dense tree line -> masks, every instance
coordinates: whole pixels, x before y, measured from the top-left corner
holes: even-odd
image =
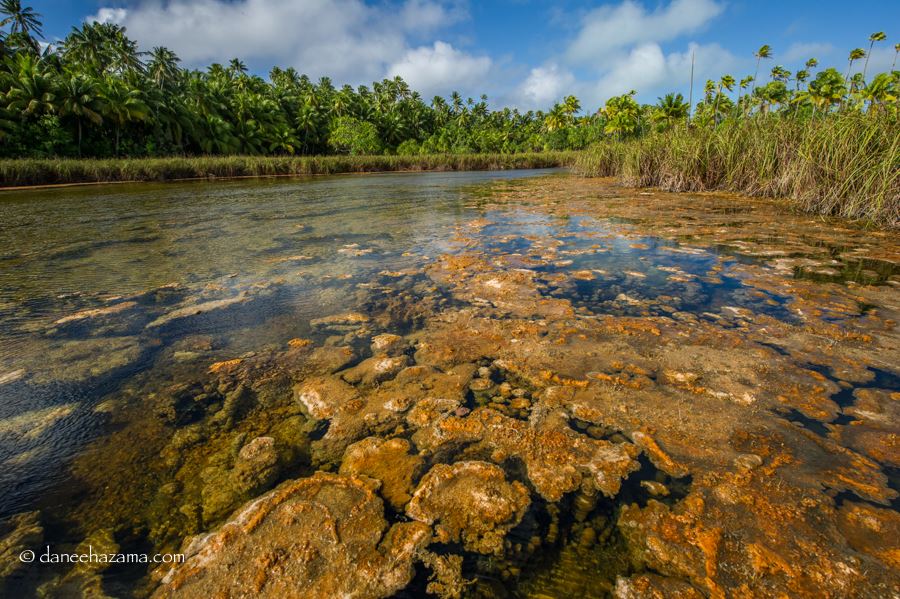
[[[0,157],[88,156],[92,157],[218,154],[353,154],[484,153],[579,149],[606,137],[622,138],[677,126],[714,126],[726,119],[764,117],[774,114],[811,117],[837,111],[897,111],[900,72],[881,73],[868,80],[866,70],[850,76],[854,62],[868,58],[874,44],[885,39],[883,32],[871,35],[869,50],[857,49],[850,53],[846,75],[833,68],[817,71],[815,58],[796,74],[776,65],[766,83],[757,85],[760,64],[773,56],[767,45],[757,51],[756,73],[737,81],[730,75],[706,83],[701,100],[692,108],[681,94],[667,94],[654,105],[639,105],[632,92],[609,99],[601,108],[580,116],[581,104],[573,95],[546,111],[489,110],[486,96],[465,99],[455,92],[447,99],[437,96],[428,103],[399,77],[355,88],[348,85],[337,88],[327,76],[315,81],[291,68],[273,68],[266,79],[250,74],[242,61],[233,58],[228,65],[213,64],[204,71],[181,69],[175,52],[161,46],[143,53],[122,27],[111,23],[83,23],[56,45],[41,44],[41,16],[16,0],[0,1]]]

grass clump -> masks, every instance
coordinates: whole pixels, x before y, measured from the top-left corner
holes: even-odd
[[[399,156],[393,155],[351,156],[217,156],[122,159],[18,159],[0,160],[0,187],[132,181],[159,181],[197,178],[302,175],[360,172],[404,171],[498,170],[527,168],[546,168],[572,165],[575,156],[573,152],[539,152],[541,153],[447,154]]]
[[[788,198],[800,209],[812,213],[867,220],[883,226],[900,227],[900,118],[895,114],[843,113],[808,119],[774,116],[725,121],[714,128],[675,128],[629,141],[616,141],[597,144],[579,155],[575,162],[576,171],[588,176],[618,176],[627,185],[656,187],[671,191],[733,191],[750,195]]]

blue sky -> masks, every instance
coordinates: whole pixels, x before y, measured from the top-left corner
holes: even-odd
[[[738,78],[754,72],[753,50],[764,42],[773,46],[776,59],[764,63],[760,79],[777,63],[795,71],[810,55],[844,70],[849,49],[866,46],[869,33],[883,29],[889,36],[872,55],[869,71],[889,68],[894,54],[893,45],[900,40],[900,2],[858,0],[854,3],[825,1],[677,0],[620,0],[601,2],[502,0],[481,2],[460,0],[186,0],[24,0],[43,15],[45,37],[50,41],[63,37],[73,25],[87,19],[111,20],[123,24],[144,49],[163,44],[176,51],[185,65],[198,67],[240,56],[254,72],[265,75],[272,65],[292,66],[314,78],[329,74],[336,84],[358,84],[399,74],[427,98],[456,89],[466,95],[489,94],[492,106],[546,107],[570,92],[580,96],[585,107],[593,110],[609,96],[636,89],[641,100],[651,102],[667,91],[682,91],[687,97],[691,53],[696,54],[696,85],[727,72]]]

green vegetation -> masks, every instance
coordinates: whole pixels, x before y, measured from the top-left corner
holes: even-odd
[[[900,117],[895,113],[871,115],[856,113],[832,114],[817,118],[799,119],[784,115],[771,115],[764,119],[727,119],[715,127],[682,127],[629,140],[599,144],[578,155],[575,168],[580,173],[591,176],[620,176],[626,185],[658,187],[672,191],[728,190],[752,195],[791,198],[800,209],[815,213],[867,220],[894,228],[900,224]]]
[[[157,181],[193,178],[296,175],[362,172],[438,170],[497,170],[523,168],[545,168],[571,165],[575,158],[575,152],[543,152],[539,153],[491,154],[440,154],[407,156],[385,155],[359,156],[223,156],[122,159],[14,159],[0,160],[0,181],[9,186],[76,183],[134,181]]]
[[[562,165],[574,160],[570,151],[589,148],[577,162],[581,172],[591,174],[620,174],[630,183],[680,190],[718,189],[794,198],[807,211],[897,223],[900,72],[893,70],[867,78],[872,49],[888,37],[881,31],[868,37],[868,50],[859,47],[849,52],[845,73],[835,68],[821,69],[813,57],[796,74],[775,63],[766,82],[759,81],[763,62],[777,57],[771,46],[763,45],[755,53],[755,73],[738,79],[728,74],[704,84],[702,97],[694,106],[678,93],[665,94],[655,105],[637,103],[634,91],[608,99],[600,109],[583,113],[579,99],[570,95],[547,111],[489,110],[486,96],[464,100],[458,92],[426,102],[399,77],[364,86],[335,88],[326,76],[316,82],[292,69],[273,68],[267,80],[250,74],[239,59],[201,71],[180,69],[177,55],[162,46],[143,53],[121,26],[89,22],[75,28],[59,45],[40,48],[41,17],[18,0],[0,0],[0,159],[0,179],[5,185],[383,170],[489,168]],[[99,160],[71,160],[83,156]]]
[[[583,148],[603,137],[603,122],[590,116],[576,118],[580,103],[573,96],[550,111],[489,110],[486,96],[465,99],[456,91],[447,99],[437,96],[427,103],[399,77],[355,88],[345,85],[338,90],[326,76],[315,82],[291,68],[273,68],[266,79],[248,73],[242,61],[233,58],[228,65],[214,64],[204,71],[180,69],[178,56],[162,46],[143,53],[122,27],[111,23],[86,23],[74,28],[61,43],[40,49],[40,16],[16,0],[0,0],[0,15],[4,15],[0,44],[0,158],[113,157],[195,156],[199,155],[456,154],[539,152]]]

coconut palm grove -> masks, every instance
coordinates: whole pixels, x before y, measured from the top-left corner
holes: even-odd
[[[455,91],[448,97],[424,98],[399,77],[361,86],[337,85],[327,76],[314,81],[294,68],[273,67],[266,78],[250,74],[239,57],[198,70],[180,68],[177,54],[164,46],[144,51],[120,24],[87,22],[74,26],[62,42],[42,45],[41,16],[19,0],[2,0],[0,104],[0,156],[12,158],[244,155],[503,153],[582,149],[608,139],[623,140],[681,127],[710,128],[725,126],[731,121],[830,118],[845,114],[898,115],[900,72],[858,72],[850,76],[854,63],[865,63],[874,45],[888,43],[885,32],[874,32],[861,48],[850,50],[846,65],[821,65],[811,56],[803,69],[792,72],[777,64],[777,56],[767,44],[758,48],[754,73],[723,74],[719,79],[696,83],[694,104],[679,93],[665,94],[654,105],[637,103],[633,92],[609,98],[602,106],[584,106],[573,94],[544,110],[491,109],[487,97],[465,98]]]

